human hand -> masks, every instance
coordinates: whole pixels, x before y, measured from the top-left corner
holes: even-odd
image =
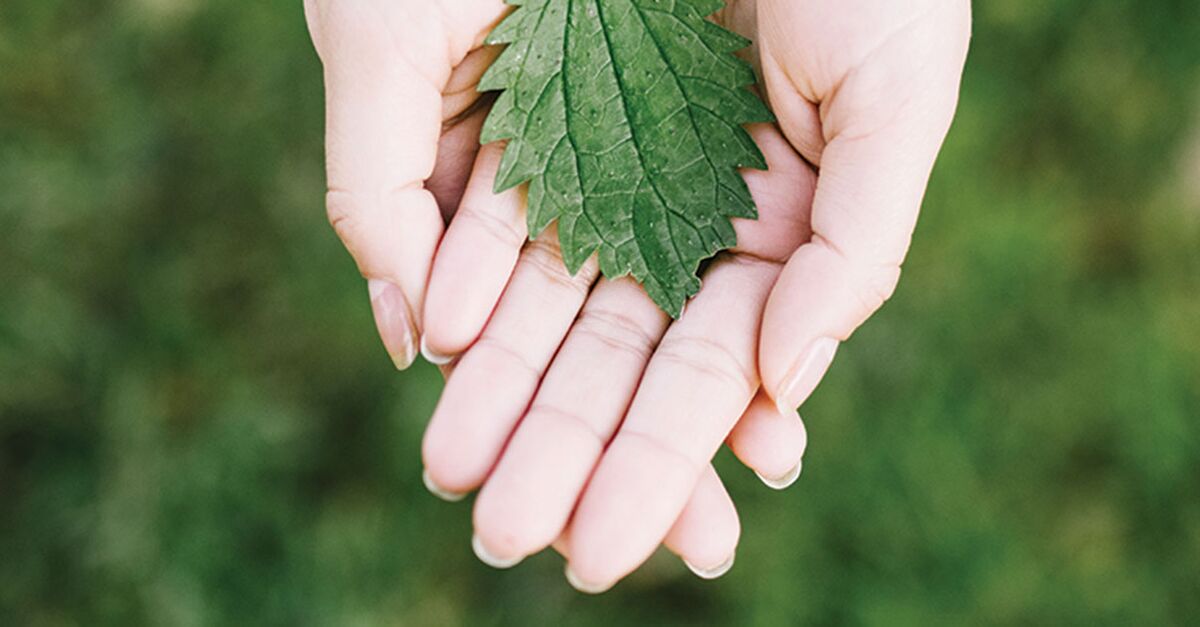
[[[742,1],[725,12],[726,16],[750,15],[764,28],[760,43],[766,87],[785,134],[799,152],[822,168],[813,217],[815,236],[792,257],[767,306],[758,359],[767,389],[785,408],[799,403],[816,384],[832,356],[831,342],[845,338],[891,290],[930,166],[952,111],[965,43],[969,9],[962,3],[885,9],[870,14],[871,3],[863,2],[850,6],[819,2],[749,4]],[[610,449],[580,507],[571,541],[572,565],[589,582],[616,580],[628,566],[612,566],[640,561],[646,540],[632,542],[634,550],[601,566],[583,550],[594,544],[586,540],[589,503],[603,513],[605,500],[597,488],[609,467],[621,468]],[[683,506],[677,497],[658,509],[645,537],[662,536],[664,522]],[[432,469],[436,457],[437,425],[448,421],[435,419],[426,442],[426,458]],[[791,337],[786,316],[795,312],[816,314],[801,321],[798,335]],[[837,45],[815,63],[804,64],[804,54],[823,52],[821,42]],[[812,34],[813,50],[786,52],[805,40],[799,34]],[[684,493],[679,484],[657,485],[650,492]],[[695,452],[713,437],[687,437]],[[436,279],[425,312],[435,310]],[[506,223],[484,217],[485,229]],[[494,456],[474,462],[489,469]],[[894,23],[905,24],[894,34],[886,26]],[[728,416],[713,420],[714,425],[729,424]],[[606,542],[594,543],[604,558]],[[643,504],[652,500],[637,497],[631,501]],[[452,381],[442,406],[451,398]],[[565,333],[552,328],[549,337]],[[544,254],[553,259],[552,244]],[[476,513],[486,500],[486,488]],[[827,269],[829,278],[816,274]]]
[[[501,0],[305,0],[305,15],[326,75],[328,218],[369,284],[372,307],[382,341],[398,369],[410,366],[418,350],[428,275],[446,221],[457,207],[479,148],[478,133],[488,109],[474,87],[499,50],[482,46],[483,39],[507,9]]]
[[[741,2],[729,8],[736,20],[753,18],[765,89],[786,139],[818,172],[807,241],[793,253],[770,291],[758,337],[758,366],[764,390],[783,413],[801,405],[823,377],[839,342],[844,340],[894,292],[930,171],[952,119],[969,38],[970,6],[965,0],[894,2],[866,0],[759,0],[756,6]],[[679,458],[692,463],[714,449],[730,419],[710,413],[691,413],[689,422],[664,429],[651,412],[639,411],[641,392],[594,474],[576,509],[570,529],[571,570],[594,589],[603,589],[641,563],[679,504],[683,485],[661,480],[664,461],[621,448],[624,432],[657,433],[660,440],[675,441]],[[693,307],[706,297],[702,289]]]
[[[459,205],[471,169],[495,165],[485,153],[476,166],[479,128],[488,109],[473,87],[499,50],[481,47],[482,39],[507,9],[499,0],[438,2],[306,0],[305,10],[312,36],[325,67],[327,94],[328,207],[330,221],[369,281],[373,309],[382,340],[397,366],[404,369],[413,361],[422,328],[426,280],[444,223]],[[438,317],[442,330],[460,331],[461,347],[473,341],[506,284],[524,240],[523,230],[512,239],[496,239],[494,212],[522,212],[517,192],[490,199],[489,214],[479,214],[469,202],[450,228],[480,245],[456,260],[453,253],[442,255],[443,266],[463,262],[463,276],[475,282]],[[710,472],[698,483],[692,505],[683,512],[665,544],[694,564],[706,563],[706,552],[727,556],[739,533],[736,513],[716,474]],[[479,315],[474,331],[461,336],[460,311]]]
[[[770,291],[758,337],[757,362],[764,390],[782,412],[790,412],[807,398],[826,372],[837,347],[894,292],[930,171],[953,115],[969,38],[970,6],[965,0],[896,2],[870,0],[761,0],[730,6],[729,13],[742,25],[753,16],[765,90],[787,141],[818,171],[807,241],[792,254]],[[662,480],[711,454],[731,419],[705,409],[721,403],[711,398],[688,414],[688,422],[665,425],[655,414],[670,409],[670,401],[648,396],[657,355],[624,423],[593,474],[569,527],[570,569],[593,590],[606,588],[645,559],[686,493],[686,482]],[[674,442],[674,461],[636,451],[639,435],[625,441],[624,433],[651,434],[660,442]],[[697,310],[708,294],[703,290],[691,307]],[[679,392],[703,395],[703,390],[680,387]],[[686,327],[686,318],[670,331]]]
[[[575,579],[591,590],[605,588],[645,559],[683,506],[697,475],[755,392],[758,369],[780,416],[803,402],[826,371],[837,346],[892,293],[929,173],[953,112],[969,30],[969,4],[962,2],[904,4],[765,1],[733,3],[720,17],[757,41],[766,91],[791,146],[820,171],[809,225],[807,205],[772,207],[772,199],[802,190],[796,179],[786,184],[787,153],[764,145],[772,170],[747,176],[763,214],[758,226],[771,225],[773,212],[792,213],[789,235],[800,238],[780,254],[788,260],[777,280],[768,268],[758,278],[721,279],[738,271],[738,253],[723,256],[707,273],[705,288],[669,332],[648,367],[621,426],[589,481],[592,465],[622,417],[610,408],[597,412],[587,389],[596,364],[615,365],[615,352],[592,346],[590,360],[576,357],[585,349],[572,349],[573,335],[594,336],[618,346],[631,327],[643,354],[649,351],[662,327],[631,318],[630,311],[640,311],[630,299],[602,298],[603,282],[591,298],[622,303],[598,308],[620,325],[589,320],[587,304],[476,504],[476,528],[488,550],[512,559],[546,544],[575,503],[571,488],[589,483],[576,508],[567,543]],[[516,276],[481,340],[463,359],[474,373],[452,381],[426,436],[425,459],[436,481],[468,489],[482,480],[537,387],[537,380],[558,342],[537,343],[539,333],[554,339],[566,332],[591,277],[584,276],[555,299],[520,294]],[[530,354],[538,356],[525,385],[495,375],[506,360],[527,363]],[[509,410],[484,407],[470,396],[492,388],[512,394]],[[759,241],[739,231],[739,242],[758,258],[757,246],[786,245],[774,230]],[[519,316],[506,316],[506,303],[527,300],[536,307]],[[436,310],[440,258],[427,311]],[[581,423],[587,427],[574,444],[568,436]],[[752,407],[764,416],[762,394]],[[755,134],[761,144],[771,141],[761,129]],[[538,315],[553,307],[563,308],[547,318]],[[551,243],[543,255],[554,261]],[[497,353],[490,361],[476,352]],[[480,423],[495,433],[479,434]],[[452,232],[443,247],[455,246]]]
[[[707,462],[726,435],[737,456],[762,475],[787,482],[794,478],[805,443],[803,426],[795,412],[780,413],[765,395],[750,403],[758,386],[755,358],[760,312],[785,260],[809,235],[807,223],[815,176],[774,127],[760,124],[751,129],[771,168],[747,173],[746,180],[759,208],[760,219],[735,221],[739,246],[719,256],[705,272],[705,287],[673,325],[638,285],[628,279],[602,280],[588,293],[595,272],[569,277],[557,254],[552,234],[522,250],[515,272],[480,337],[457,361],[426,434],[423,452],[433,490],[453,498],[483,484],[474,509],[477,553],[491,565],[508,566],[554,542],[562,533],[586,485],[588,498],[602,502],[601,515],[614,505],[625,519],[620,534],[581,543],[575,533],[592,533],[581,512],[561,546],[573,564],[632,570],[663,539],[701,576],[715,576],[729,567],[738,538],[737,511]],[[431,282],[431,295],[443,279],[458,290],[472,290],[473,277],[442,273],[441,255],[456,248],[477,249],[473,239],[456,233],[452,225],[442,245]],[[602,456],[631,472],[606,485],[598,497],[591,475]],[[487,212],[490,187],[471,185],[463,201]],[[571,573],[578,588],[597,590],[587,571]],[[429,308],[430,331],[442,317]],[[476,171],[489,178],[496,167]],[[663,499],[642,498],[654,491]]]
[[[896,287],[931,170],[953,116],[970,34],[970,3],[964,0],[911,0],[903,3],[875,0],[759,0],[757,18],[764,83],[783,133],[802,156],[820,171],[813,207],[812,238],[791,257],[769,299],[761,329],[759,363],[764,388],[782,411],[801,406],[829,368],[839,343],[847,338],[891,296]]]

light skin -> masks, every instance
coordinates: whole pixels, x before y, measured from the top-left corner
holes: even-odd
[[[384,345],[398,367],[407,367],[419,351],[454,368],[422,446],[428,481],[442,495],[480,490],[474,509],[476,551],[493,565],[509,565],[552,544],[568,557],[568,578],[583,591],[603,591],[636,568],[663,542],[701,575],[715,575],[728,568],[740,531],[736,510],[708,462],[724,441],[744,463],[777,486],[795,479],[807,440],[796,412],[826,372],[837,349],[894,291],[930,171],[951,119],[969,37],[970,6],[965,0],[765,0],[732,2],[716,19],[756,42],[749,52],[779,123],[751,127],[771,170],[745,173],[761,215],[758,221],[735,220],[739,244],[705,268],[703,289],[673,323],[628,279],[597,279],[594,260],[573,277],[564,270],[552,230],[528,242],[521,191],[490,192],[501,145],[478,147],[477,136],[488,105],[472,88],[497,51],[481,42],[508,8],[498,0],[305,0],[310,29],[326,69],[329,217],[369,283],[373,309]]]

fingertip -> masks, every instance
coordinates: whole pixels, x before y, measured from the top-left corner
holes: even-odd
[[[578,576],[569,561],[564,570],[565,579],[573,588],[582,593],[593,595],[601,594],[612,588],[616,582],[602,583],[595,583]]]
[[[354,260],[361,275],[376,282],[368,284],[374,302],[381,294],[395,294],[396,310],[407,314],[407,322],[413,331],[413,350],[415,354],[430,271],[443,228],[433,196],[423,188],[409,186],[385,194],[335,189],[327,193],[327,207],[330,224]]]
[[[453,354],[444,354],[431,348],[429,344],[429,334],[428,331],[421,336],[420,345],[420,354],[430,363],[437,366],[444,366],[451,363],[455,358]]]
[[[373,315],[380,338],[395,367],[400,370],[404,370],[410,366],[415,358],[415,340],[416,330],[407,300],[399,287],[391,282],[380,279],[368,279],[368,289]]]
[[[425,469],[424,474],[425,485],[434,494],[445,500],[456,501],[477,487],[481,480],[477,478],[487,473],[463,457],[463,447],[438,429],[438,423],[432,421],[426,431],[422,444],[422,456]]]
[[[839,346],[870,313],[861,292],[859,274],[842,255],[819,240],[802,246],[792,255],[771,291],[763,314],[759,342],[758,362],[764,391],[774,402],[779,413],[794,413],[816,388],[830,366]]]
[[[728,558],[716,566],[710,567],[701,567],[693,564],[686,559],[682,560],[687,568],[694,574],[702,579],[709,580],[720,578],[731,570],[735,561],[735,554],[730,554]]]
[[[424,433],[421,450],[425,466],[438,485],[455,492],[471,491],[481,486],[491,473],[536,387],[536,380],[523,371],[512,369],[509,354],[498,350],[488,350],[482,344],[477,346],[454,363],[454,375],[449,378]]]
[[[717,577],[727,571],[740,539],[741,527],[736,507],[714,469],[708,466],[697,483],[687,504],[665,538],[664,543],[668,549],[677,554],[692,571],[705,578]]]
[[[481,543],[490,548],[489,553],[505,560],[519,559],[539,551],[552,543],[561,529],[561,524],[555,529],[548,528],[539,512],[529,510],[524,507],[527,503],[525,499],[501,500],[496,497],[506,495],[495,491],[490,479],[481,490],[476,500],[473,515],[475,534]]]
[[[793,467],[781,475],[777,476],[768,476],[756,471],[754,472],[758,477],[766,486],[775,490],[783,490],[789,487],[797,481],[801,473],[803,464],[801,459]]]
[[[630,573],[651,556],[656,548],[674,531],[671,546],[684,546],[692,536],[706,543],[713,530],[702,525],[688,525],[684,530],[678,529],[678,522],[693,495],[700,470],[678,456],[664,455],[661,446],[642,436],[624,432],[616,437],[593,474],[572,518],[569,549],[572,568],[582,581],[595,584],[616,582]],[[727,556],[725,551],[717,559]]]
[[[516,555],[504,556],[491,551],[478,534],[472,535],[472,550],[480,561],[487,565],[497,569],[506,569],[514,567],[524,559],[524,555]]]
[[[544,549],[562,535],[581,492],[585,487],[594,463],[602,452],[602,446],[591,431],[574,420],[564,420],[562,415],[535,407],[523,417],[520,426],[506,445],[504,453],[486,480],[476,500],[473,515],[476,533],[502,555],[529,555]]]
[[[504,275],[474,272],[470,266],[471,258],[463,253],[457,243],[456,228],[452,223],[434,262],[428,289],[425,296],[422,334],[420,340],[420,353],[428,362],[438,365],[450,363],[456,357],[465,353],[481,334],[498,302],[509,274]]]
[[[781,414],[793,412],[805,402],[823,378],[831,365],[840,343],[833,338],[821,337],[816,339],[800,352],[788,374],[781,380],[775,396],[777,408]]]
[[[796,469],[805,452],[807,444],[807,434],[803,421],[795,410],[779,410],[774,402],[767,395],[764,390],[760,390],[731,432],[727,439],[727,444],[740,461],[752,470],[769,485],[782,485]]]
[[[424,469],[422,475],[423,484],[430,493],[439,498],[448,502],[457,502],[462,500],[466,496],[466,492],[458,492],[445,489],[435,482],[427,469]]]

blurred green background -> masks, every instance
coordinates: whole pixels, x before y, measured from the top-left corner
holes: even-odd
[[[742,513],[744,532],[736,568],[718,582],[701,582],[665,553],[602,598],[582,597],[563,583],[559,558],[544,554],[507,573],[481,566],[470,551],[469,504],[444,504],[423,491],[418,440],[440,390],[439,376],[427,365],[397,375],[376,340],[364,284],[324,221],[321,85],[298,2],[218,0],[4,0],[0,8],[0,625],[429,625],[673,623],[922,625],[927,624],[1194,624],[1200,620],[1200,12],[1192,1],[987,0],[976,4],[976,31],[958,118],[936,171],[903,283],[894,300],[845,347],[828,380],[805,409],[811,442],[801,482],[784,493],[769,492],[724,452],[718,462]]]

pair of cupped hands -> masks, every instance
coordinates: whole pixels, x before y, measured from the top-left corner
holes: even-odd
[[[567,558],[567,580],[586,593],[603,591],[638,567],[662,542],[701,577],[718,577],[730,568],[741,529],[734,504],[709,462],[723,442],[773,489],[789,486],[799,474],[807,436],[796,410],[816,388],[842,342],[893,293],[934,160],[953,116],[969,35],[970,9],[968,0],[733,0],[713,19],[755,42],[745,53],[761,77],[760,89],[779,122],[748,127],[770,168],[743,172],[759,211],[758,221],[734,219],[738,244],[706,264],[701,292],[671,321],[631,278],[601,279],[594,258],[572,277],[562,262],[554,228],[529,241],[523,191],[492,192],[502,146],[477,142],[491,100],[474,89],[499,50],[483,40],[510,8],[500,0],[305,0],[308,25],[326,73],[328,217],[366,279],[378,332],[397,367],[407,368],[419,352],[445,372],[448,382],[423,440],[425,483],[436,494],[451,501],[475,490],[473,550],[487,564],[505,568],[551,545]],[[575,0],[628,3],[647,0]]]

